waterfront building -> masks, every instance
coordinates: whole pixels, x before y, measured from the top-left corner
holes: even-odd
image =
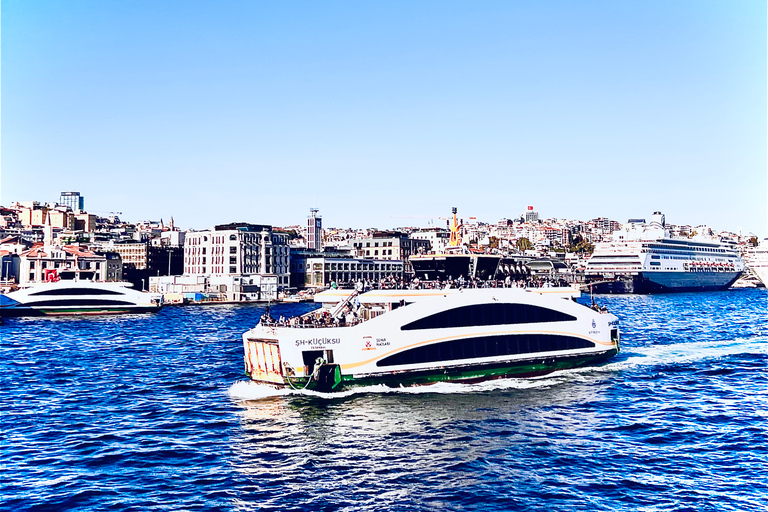
[[[166,303],[230,301],[260,301],[265,302],[278,300],[278,276],[271,274],[261,274],[257,275],[247,275],[193,276],[189,275],[173,276],[149,276],[149,291],[162,294]]]
[[[380,231],[374,232],[372,237],[355,241],[353,243],[358,258],[398,261],[402,262],[405,273],[414,273],[409,261],[411,255],[429,252],[431,245],[429,240],[411,238],[407,235],[401,232]]]
[[[19,284],[24,285],[45,282],[52,279],[84,279],[96,281],[121,281],[122,269],[122,263],[118,254],[114,253],[99,254],[83,246],[71,245],[65,246],[38,244],[20,254]]]
[[[320,254],[313,256],[307,256],[303,263],[298,264],[303,267],[303,272],[297,269],[297,273],[304,276],[304,287],[323,288],[330,286],[334,283],[378,282],[388,278],[402,279],[405,265],[399,260],[380,260],[361,258],[330,257]]]
[[[273,229],[271,226],[242,223],[215,226],[212,230],[187,232],[184,247],[184,275],[221,276],[244,276],[273,274],[277,276],[277,283],[280,288],[288,287],[290,282],[290,254],[287,233]]]

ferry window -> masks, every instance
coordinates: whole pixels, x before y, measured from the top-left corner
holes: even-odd
[[[577,320],[572,315],[529,304],[517,304],[491,303],[489,304],[478,304],[456,308],[431,315],[402,326],[400,330],[411,330],[494,325],[572,321]]]
[[[393,366],[486,357],[495,357],[507,355],[568,350],[583,348],[590,348],[595,345],[591,342],[577,337],[546,334],[525,334],[519,335],[486,336],[446,341],[413,348],[384,358],[377,362],[377,366]]]
[[[38,296],[53,295],[104,295],[123,295],[118,291],[101,289],[95,288],[91,289],[79,288],[63,288],[65,289],[53,290],[48,290],[32,293],[30,295]]]

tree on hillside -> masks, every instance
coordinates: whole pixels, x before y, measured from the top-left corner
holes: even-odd
[[[533,246],[529,239],[525,237],[523,237],[518,240],[516,245],[519,250],[522,251],[529,250],[533,249]]]

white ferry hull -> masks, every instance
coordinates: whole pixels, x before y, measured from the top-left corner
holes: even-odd
[[[62,281],[38,284],[0,295],[0,317],[56,316],[108,315],[157,312],[161,308],[162,302],[160,297],[152,294],[131,289],[130,284],[116,282]]]

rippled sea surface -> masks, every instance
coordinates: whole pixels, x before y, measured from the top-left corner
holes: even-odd
[[[622,353],[603,366],[559,373],[536,379],[495,381],[476,385],[447,384],[396,390],[368,388],[335,396],[276,391],[244,381],[241,334],[256,323],[264,308],[257,306],[166,307],[156,315],[77,319],[10,319],[0,329],[0,507],[4,510],[355,510],[645,510],[682,511],[767,510],[768,497],[768,290],[750,289],[714,293],[595,297],[622,320]],[[294,315],[314,307],[311,303],[273,306],[274,314]]]

